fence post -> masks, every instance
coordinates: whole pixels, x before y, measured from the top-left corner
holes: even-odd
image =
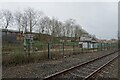
[[[105,44],[104,42],[103,45],[104,48],[103,48],[105,51]]]
[[[50,47],[50,43],[48,43],[48,59],[51,59]]]
[[[102,42],[101,44],[101,52],[102,50]]]
[[[105,47],[107,51],[107,42],[105,45],[106,47]]]
[[[64,55],[64,42],[63,44],[63,57]]]
[[[109,43],[109,48],[111,51],[111,43]]]
[[[105,49],[104,43],[103,42],[103,52]]]
[[[110,42],[109,44],[109,51],[110,49]]]
[[[95,49],[95,43],[93,43],[93,53]]]
[[[73,42],[73,55],[75,51],[74,52],[74,48],[75,46]]]
[[[82,45],[82,54],[83,52],[83,43]]]
[[[100,44],[98,42],[97,44],[97,51],[100,51],[99,47],[100,49]]]
[[[87,48],[88,51],[86,52],[89,52],[89,42],[87,42],[87,46],[88,50]]]
[[[109,50],[109,44],[107,42],[107,50]]]
[[[27,49],[28,47],[28,55],[30,58],[30,44],[29,42]]]
[[[111,44],[111,49],[113,49],[112,42]]]
[[[108,43],[106,43],[106,48],[108,51]]]

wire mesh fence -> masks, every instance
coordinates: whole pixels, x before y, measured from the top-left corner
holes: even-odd
[[[113,44],[105,43],[98,43],[96,48],[95,46],[94,48],[94,46],[91,48],[84,48],[79,45],[80,44],[74,43],[73,44],[61,43],[57,44],[53,43],[48,43],[44,44],[39,42],[33,42],[30,49],[30,56],[26,55],[28,54],[27,50],[25,50],[25,45],[24,47],[23,42],[19,42],[15,43],[11,43],[13,44],[9,43],[5,44],[5,43],[3,44],[2,49],[3,65],[17,64],[21,63],[36,62],[43,60],[57,59],[64,58],[74,55],[78,54],[87,53],[99,51],[114,49],[117,49],[118,45],[117,47],[117,43],[111,43]]]

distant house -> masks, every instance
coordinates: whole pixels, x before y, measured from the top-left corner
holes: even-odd
[[[95,38],[88,36],[84,36],[80,37],[80,39],[79,45],[81,45],[83,49],[84,48],[97,48],[97,40]]]

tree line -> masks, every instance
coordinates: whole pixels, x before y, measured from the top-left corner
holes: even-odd
[[[2,27],[2,29],[8,29],[8,27],[12,27],[16,26],[19,31],[21,32],[21,31],[25,33],[28,32],[33,33],[31,32],[36,32],[38,33],[51,35],[57,37],[65,37],[63,36],[70,37],[79,37],[85,34],[89,34],[84,30],[83,30],[81,26],[75,22],[77,21],[73,19],[67,19],[67,20],[63,22],[58,20],[59,19],[53,18],[51,18],[45,15],[42,11],[36,10],[32,8],[28,8],[26,9],[25,9],[21,11],[15,11],[14,13],[9,10],[1,10],[0,15],[0,27]]]

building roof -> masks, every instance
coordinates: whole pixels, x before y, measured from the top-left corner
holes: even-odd
[[[92,38],[88,37],[82,37],[81,36],[80,41],[86,41],[84,42],[88,41],[92,41]]]
[[[83,37],[80,37],[80,41],[85,42],[97,42],[97,40],[95,38],[87,36]]]

